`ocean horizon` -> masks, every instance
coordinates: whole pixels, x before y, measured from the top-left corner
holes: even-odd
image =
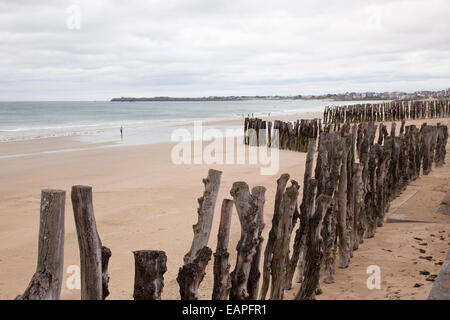
[[[290,100],[250,100],[246,101],[166,101],[126,102],[90,101],[0,101],[0,143],[18,141],[23,141],[59,137],[70,137],[80,142],[92,144],[106,144],[117,146],[139,145],[170,142],[172,133],[176,128],[185,128],[192,132],[194,121],[210,122],[243,119],[247,116],[262,117],[270,116],[272,117],[323,112],[325,106],[364,103],[364,101],[332,101],[316,100],[312,101]],[[213,126],[220,130],[241,128],[240,125],[215,125]],[[2,155],[2,158],[21,155]],[[123,138],[120,134],[121,126],[123,130]]]

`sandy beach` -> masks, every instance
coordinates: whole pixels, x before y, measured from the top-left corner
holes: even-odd
[[[71,185],[92,185],[96,220],[101,241],[113,251],[109,266],[111,299],[133,299],[134,261],[132,251],[144,249],[165,250],[168,258],[162,299],[180,299],[176,277],[185,253],[189,250],[193,235],[192,226],[197,220],[197,198],[203,194],[202,180],[210,167],[223,171],[222,179],[209,246],[215,251],[220,207],[223,198],[231,198],[229,192],[234,181],[246,181],[250,187],[261,185],[267,188],[265,210],[265,228],[263,234],[265,240],[271,227],[276,181],[281,173],[289,173],[292,178],[302,183],[306,154],[280,150],[280,167],[277,175],[262,176],[258,165],[174,165],[169,157],[174,143],[165,143],[135,146],[111,147],[107,144],[91,145],[79,142],[74,137],[62,137],[36,140],[0,143],[1,155],[34,154],[0,159],[0,299],[13,299],[25,290],[36,268],[39,219],[40,191],[45,188],[66,189],[65,252],[64,271],[70,266],[79,264],[79,252],[70,197]],[[317,299],[426,299],[432,285],[420,271],[437,274],[450,244],[450,216],[434,213],[445,194],[450,188],[450,146],[447,145],[446,165],[435,169],[427,176],[421,176],[399,197],[392,203],[387,218],[392,215],[409,220],[426,221],[385,223],[384,227],[379,228],[374,238],[366,240],[355,253],[348,269],[336,269],[336,283],[327,285],[321,282],[323,293]],[[371,265],[381,266],[382,285],[380,290],[368,290],[366,268]],[[234,269],[235,248],[240,235],[238,216],[234,210],[229,248],[231,264]],[[210,299],[213,285],[212,260],[208,266],[205,278],[200,287],[199,299]],[[80,299],[80,290],[68,289],[65,282],[69,274],[65,272],[61,299]],[[407,121],[420,126],[423,122],[450,124],[448,119]],[[243,121],[210,122],[209,125],[240,125]],[[285,299],[291,299],[298,287],[297,283],[292,290],[286,292]],[[320,117],[320,113],[300,117]],[[418,257],[432,256],[431,261]],[[62,149],[75,151],[53,152]],[[290,114],[289,119],[297,119]]]

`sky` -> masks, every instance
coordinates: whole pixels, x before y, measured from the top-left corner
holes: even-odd
[[[297,0],[183,0],[80,0],[76,1],[56,0],[0,0],[0,100],[105,100],[124,96],[141,97],[164,96],[185,97],[239,95],[302,95],[346,92],[440,90],[450,88],[450,1],[446,0],[313,0],[309,1]]]

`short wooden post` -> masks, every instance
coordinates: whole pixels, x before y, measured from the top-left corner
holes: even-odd
[[[167,269],[166,265],[167,261],[166,253],[163,251],[147,250],[133,251],[135,262],[135,271],[134,292],[133,294],[134,300],[161,300],[161,295],[164,285],[164,278],[163,276]]]
[[[110,294],[109,289],[108,287],[110,278],[108,274],[108,268],[109,260],[112,254],[110,249],[104,246],[102,246],[101,250],[102,270],[102,299],[104,300]]]
[[[63,274],[64,250],[64,225],[65,203],[65,191],[61,190],[46,190],[41,191],[40,220],[38,247],[38,258],[36,271],[24,293],[16,297],[17,300],[58,300],[60,296]]]
[[[205,246],[198,252],[195,260],[191,263],[186,264],[180,269],[177,277],[177,281],[180,288],[180,292],[181,300],[198,300],[198,288],[204,277],[207,264],[211,260],[212,252],[210,248]]]

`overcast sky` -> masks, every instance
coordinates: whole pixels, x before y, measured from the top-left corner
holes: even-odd
[[[123,96],[282,95],[334,93],[350,91],[413,91],[421,89],[442,89],[450,87],[450,0],[397,1],[393,0],[340,1],[336,0],[285,1],[243,0],[116,0],[80,0],[76,1],[54,0],[41,1],[29,0],[0,0],[0,100],[103,100]],[[73,8],[80,9],[80,29],[76,28],[76,12]]]

